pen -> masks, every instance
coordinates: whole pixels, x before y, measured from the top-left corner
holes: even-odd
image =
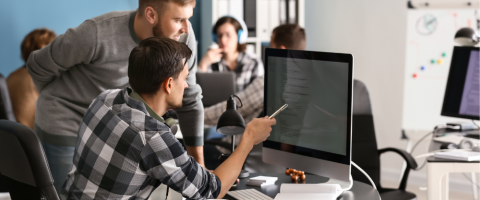
[[[271,119],[273,118],[286,108],[288,107],[288,104],[285,104],[281,107],[274,113],[268,118]]]

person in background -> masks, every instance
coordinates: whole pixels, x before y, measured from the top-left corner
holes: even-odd
[[[237,110],[244,118],[247,123],[262,113],[263,109],[264,83],[264,78],[262,77],[256,79],[242,91],[235,94],[241,99],[244,106]],[[305,30],[297,24],[284,24],[275,28],[272,32],[270,43],[270,48],[301,50],[305,50],[306,44],[306,39]],[[204,123],[208,125],[216,125],[220,117],[226,109],[227,101],[224,101],[204,109],[205,114]]]
[[[148,199],[155,188],[162,184],[182,194],[183,197],[190,199],[222,198],[229,190],[239,175],[242,165],[253,146],[265,140],[269,135],[277,120],[265,118],[255,119],[246,126],[243,139],[235,150],[215,171],[211,172],[200,166],[192,157],[187,155],[181,143],[177,140],[169,127],[161,116],[169,109],[181,108],[184,89],[188,88],[187,78],[189,73],[187,61],[192,55],[192,51],[184,44],[168,38],[161,38],[153,37],[143,40],[137,47],[132,50],[129,58],[128,75],[131,88],[107,90],[98,96],[89,107],[79,130],[79,138],[77,142],[73,169],[70,173],[61,193],[64,199]]]
[[[234,72],[236,75],[236,93],[241,92],[253,82],[258,79],[261,79],[265,73],[262,61],[257,57],[246,52],[246,40],[248,36],[248,32],[244,21],[231,16],[224,16],[217,20],[212,30],[212,37],[214,41],[218,43],[218,48],[211,48],[203,57],[199,64],[199,72]],[[217,132],[215,127],[206,128],[204,136],[206,140],[225,137]],[[206,120],[207,124],[216,125],[218,119],[223,112],[207,108],[205,108],[209,113],[205,112],[205,116],[211,116],[215,121],[214,123],[210,123],[211,120]],[[261,112],[260,110],[251,111],[249,107],[244,109],[249,109],[248,113]],[[208,88],[201,88],[204,90],[208,90]],[[257,116],[252,115],[252,119]]]
[[[35,87],[31,77],[24,65],[13,72],[8,76],[7,81],[8,89],[11,100],[14,113],[17,122],[27,126],[33,130],[34,129],[35,113],[36,104],[39,94]],[[21,55],[24,62],[27,62],[30,53],[34,51],[42,48],[51,43],[56,36],[54,32],[45,28],[39,28],[41,29],[36,29],[29,33],[23,40],[21,44]]]
[[[270,47],[273,48],[284,49],[301,50],[305,50],[306,48],[306,37],[305,30],[297,24],[284,24],[275,28],[272,32],[270,43]]]
[[[239,92],[243,90],[253,81],[258,77],[262,77],[264,74],[264,69],[263,64],[259,58],[255,56],[245,52],[246,48],[246,39],[248,34],[243,21],[230,16],[225,16],[217,20],[212,30],[214,39],[218,44],[218,48],[213,48],[208,51],[201,60],[199,64],[199,72],[226,72],[233,71],[236,75],[236,91]]]
[[[262,114],[263,110],[264,96],[264,78],[262,77],[255,80],[242,91],[235,94],[243,101],[243,107],[237,110],[244,118],[246,123]],[[305,50],[306,46],[306,37],[305,30],[297,24],[284,24],[275,28],[272,32],[270,43],[271,48],[300,50]],[[281,167],[264,163],[262,160],[262,143],[255,145],[249,155],[249,158],[245,164],[245,169],[251,172],[272,172],[283,173],[285,169]],[[205,124],[210,125],[216,125],[221,115],[226,109],[226,101],[224,101],[209,107],[205,109]],[[206,132],[206,135],[213,138],[218,138],[222,135],[214,135],[216,133]],[[231,141],[231,137],[223,137],[222,141],[230,143]],[[218,148],[219,151],[223,153],[229,153],[222,148]],[[236,136],[238,141],[243,136]]]
[[[189,86],[185,91],[183,98],[183,107],[176,110],[188,154],[194,157],[204,167],[203,148],[203,104],[201,100],[201,88],[196,83],[195,74],[197,70],[196,56],[196,40],[189,19],[193,14],[193,9],[196,4],[196,0],[138,0],[139,10],[110,12],[87,20],[77,27],[69,29],[63,34],[54,39],[51,44],[44,48],[33,52],[28,59],[26,66],[40,95],[37,102],[34,130],[41,140],[55,183],[55,187],[58,191],[67,178],[67,173],[72,169],[73,157],[78,136],[79,128],[83,117],[93,99],[105,90],[124,88],[130,83],[127,75],[129,53],[143,40],[150,37],[167,37],[187,44],[193,53],[188,62],[190,74],[187,79]]]

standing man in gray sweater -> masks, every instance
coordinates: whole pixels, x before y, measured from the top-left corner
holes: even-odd
[[[203,105],[201,99],[201,88],[196,84],[195,75],[197,70],[196,47],[196,40],[189,19],[192,15],[196,0],[139,0],[139,9],[135,11],[112,12],[87,20],[75,28],[68,29],[65,34],[59,36],[49,45],[40,50],[34,52],[30,55],[26,66],[40,95],[37,102],[34,130],[41,139],[58,192],[67,177],[67,173],[71,170],[77,137],[81,121],[88,107],[94,98],[107,89],[117,89],[128,87],[128,60],[131,50],[138,45],[141,40],[151,37],[167,37],[185,43],[192,50],[193,56],[188,61],[188,67],[190,74],[187,79],[189,87],[185,90],[183,98],[183,107],[176,110],[188,153],[200,164],[204,167],[203,150],[203,124],[204,118]],[[108,123],[95,127],[110,127]],[[101,123],[98,118],[92,117],[97,123]]]

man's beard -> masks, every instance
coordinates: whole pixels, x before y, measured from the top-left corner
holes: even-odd
[[[176,101],[175,103],[173,99],[169,99],[167,100],[168,108],[169,109],[177,109],[182,107],[183,105],[183,103],[181,99],[178,103]],[[183,95],[182,96],[183,98]]]
[[[160,23],[159,21],[157,24],[157,25],[154,26],[153,31],[153,35],[156,37],[164,37],[164,34],[161,28]]]

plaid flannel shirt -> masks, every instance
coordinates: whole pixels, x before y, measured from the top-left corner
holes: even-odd
[[[121,90],[107,90],[98,96],[89,107],[81,123],[73,162],[74,164],[62,189],[62,199],[148,199],[154,189],[163,183],[172,189],[181,193],[184,197],[194,199],[217,198],[221,188],[221,182],[216,176],[199,165],[192,157],[187,154],[182,145],[174,136],[167,125],[151,116],[148,112],[143,102],[135,100],[128,95],[133,91],[129,88]]]
[[[264,75],[265,71],[264,69],[263,62],[258,58],[245,52],[240,52],[237,59],[237,67],[233,70],[236,75],[236,91],[238,92],[242,91],[255,79]],[[207,72],[227,72],[232,71],[228,67],[223,57],[218,63],[214,63],[208,67]]]
[[[258,77],[242,91],[235,94],[242,100],[243,107],[238,109],[238,112],[244,117],[246,124],[252,120],[260,115],[263,110],[264,96],[264,76]],[[221,115],[225,112],[226,108],[227,101],[223,101],[212,106],[205,108],[204,111],[205,116],[204,119],[204,123],[210,125],[216,125]],[[239,102],[237,102],[237,106],[241,106]]]

